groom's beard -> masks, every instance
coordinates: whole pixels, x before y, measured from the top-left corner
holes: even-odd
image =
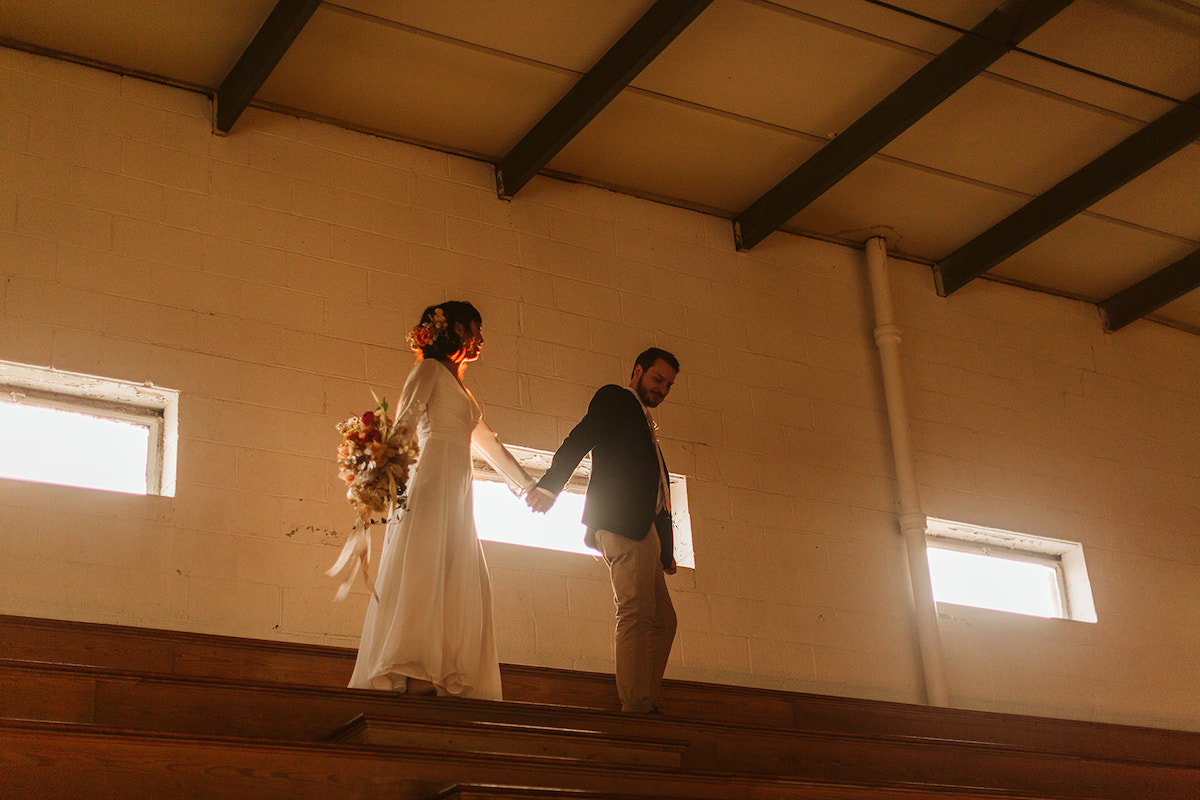
[[[652,390],[646,386],[647,381],[644,374],[639,380],[635,389],[636,392],[643,405],[649,408],[656,408],[665,398],[665,394],[660,393]]]

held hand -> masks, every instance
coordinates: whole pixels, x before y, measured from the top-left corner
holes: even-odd
[[[533,488],[528,491],[525,500],[530,509],[536,513],[546,513],[555,503],[556,497],[545,492]]]

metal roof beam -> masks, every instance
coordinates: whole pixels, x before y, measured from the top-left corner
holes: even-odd
[[[923,116],[988,67],[1069,4],[1072,0],[1008,0],[836,137],[790,175],[752,204],[734,220],[735,241],[738,251],[751,249],[902,133]]]
[[[1200,287],[1200,250],[1196,250],[1165,268],[1105,300],[1099,304],[1106,331],[1114,332],[1158,309],[1162,306]]]
[[[658,0],[534,127],[520,141],[496,166],[497,191],[500,198],[511,198],[532,178],[710,4],[711,0]]]
[[[228,133],[320,4],[320,0],[280,0],[277,4],[242,55],[217,90],[215,97],[214,131],[221,134]]]
[[[935,278],[939,295],[947,296],[1044,235],[1200,137],[1200,94],[1197,94],[1128,138],[943,259],[935,267]]]

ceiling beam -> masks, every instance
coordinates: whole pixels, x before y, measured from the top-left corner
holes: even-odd
[[[738,250],[750,250],[902,133],[918,120],[1001,57],[1069,4],[1072,0],[1010,0],[1004,3],[822,148],[796,170],[747,208],[734,222],[735,243]]]
[[[215,97],[214,131],[221,134],[228,133],[320,4],[320,0],[279,0],[266,20],[242,55],[217,90]]]
[[[1162,306],[1200,287],[1200,250],[1196,250],[1162,270],[1121,291],[1099,304],[1106,331],[1114,332],[1158,309]]]
[[[500,198],[511,198],[532,178],[710,4],[711,0],[658,0],[534,127],[520,141],[496,166],[497,191]]]
[[[1200,137],[1200,94],[1197,94],[1128,138],[935,264],[935,279],[939,295],[947,296],[1052,230]]]

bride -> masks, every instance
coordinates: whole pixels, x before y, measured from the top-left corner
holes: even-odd
[[[408,375],[397,409],[397,418],[415,430],[421,450],[408,488],[407,510],[399,511],[388,520],[374,596],[370,599],[350,687],[500,700],[503,696],[493,627],[490,577],[474,524],[472,493],[472,450],[497,470],[518,495],[535,483],[482,419],[480,407],[461,381],[467,364],[479,358],[483,340],[480,313],[468,302],[451,301],[427,308],[407,340],[420,359]]]

